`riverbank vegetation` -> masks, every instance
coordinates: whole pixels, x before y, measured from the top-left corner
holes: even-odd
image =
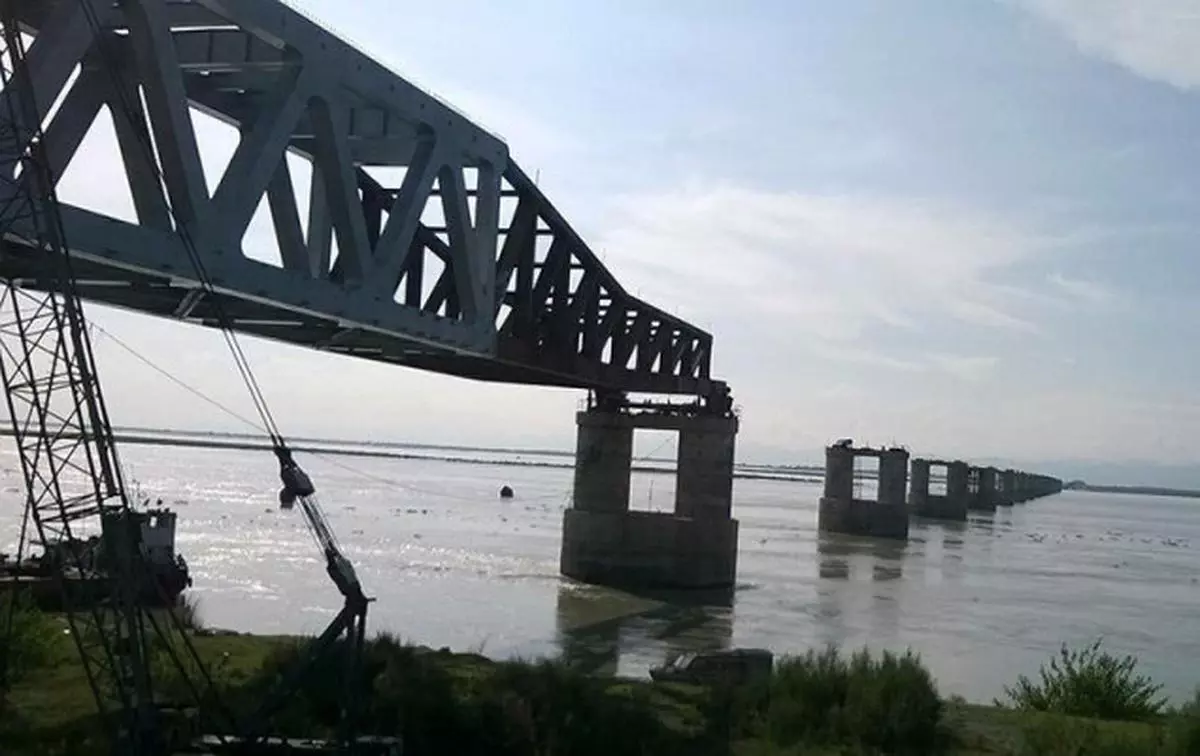
[[[369,641],[360,682],[362,727],[372,733],[403,736],[405,754],[571,755],[730,754],[737,756],[780,756],[796,754],[894,754],[1166,756],[1200,755],[1200,698],[1181,708],[1168,708],[1157,685],[1137,673],[1135,659],[1109,655],[1098,644],[1076,651],[1065,649],[1034,678],[1019,678],[992,707],[942,697],[919,658],[910,654],[843,652],[832,648],[778,660],[772,678],[760,685],[736,690],[586,676],[554,661],[506,662],[407,645],[387,634]],[[12,690],[0,714],[0,752],[7,754],[93,754],[97,727],[92,700],[63,621],[22,604],[16,616],[19,643],[7,649]],[[302,652],[303,639],[191,631],[191,638],[210,669],[222,700],[233,712],[253,710],[282,670],[289,669]],[[296,736],[330,736],[336,727],[343,689],[335,653],[316,666],[274,720],[275,729]],[[164,697],[183,694],[158,648],[154,665]],[[176,731],[181,743],[209,725],[185,719]]]

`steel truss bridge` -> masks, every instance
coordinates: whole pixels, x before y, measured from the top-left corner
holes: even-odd
[[[63,202],[63,224],[82,296],[93,301],[214,327],[225,317],[235,330],[312,348],[483,380],[632,392],[683,394],[728,401],[727,386],[710,378],[711,335],[629,294],[513,159],[503,141],[289,7],[271,0],[7,0],[18,3],[28,36],[32,93],[45,128],[44,148],[55,182],[62,177],[98,116],[109,111],[125,176],[95,176],[96,183],[127,181],[136,211],[136,223]],[[241,138],[213,191],[208,190],[192,116],[193,109],[237,128]],[[49,286],[45,254],[8,239],[0,252],[0,276],[34,289]],[[248,257],[243,248],[248,226],[265,195],[279,256],[277,265]],[[307,164],[312,181],[293,181],[295,160]]]

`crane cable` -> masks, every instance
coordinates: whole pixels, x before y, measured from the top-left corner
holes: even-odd
[[[285,457],[290,461],[290,452],[234,330],[221,298],[213,285],[190,233],[189,224],[181,221],[167,191],[163,194],[171,218],[175,221],[176,231],[183,245],[203,291],[208,295],[217,316],[218,327],[233,357],[238,371],[262,422],[260,429],[267,434],[277,455],[283,463]],[[138,145],[142,150],[152,173],[160,187],[166,187],[166,183],[154,154],[154,144],[145,122],[129,102],[116,66],[106,45],[98,44],[99,54],[113,86],[113,94],[127,121],[136,131]],[[99,38],[104,30],[88,0],[78,0],[95,37]],[[319,503],[314,499],[311,504],[317,512],[324,516]]]
[[[117,106],[136,135],[135,141],[158,186],[169,215],[174,222],[175,230],[196,275],[201,291],[212,305],[218,327],[233,358],[237,370],[266,432],[280,465],[280,476],[284,483],[281,498],[289,492],[300,500],[308,528],[319,550],[323,551],[332,569],[335,554],[343,575],[347,572],[362,597],[352,567],[342,554],[340,544],[328,526],[324,512],[308,478],[293,461],[291,453],[270,409],[266,398],[235,332],[221,296],[217,292],[192,237],[190,224],[181,218],[155,154],[155,145],[147,122],[129,101],[129,91],[123,84],[123,77],[106,43],[105,31],[88,0],[78,0],[92,33],[93,43],[112,87],[109,107]],[[183,104],[189,128],[192,124],[186,99]],[[305,491],[298,491],[293,487],[304,480]],[[334,577],[340,591],[345,594],[343,583]],[[200,180],[204,179],[202,161]]]
[[[184,390],[249,427],[262,432],[262,426],[201,391],[169,371],[108,330],[94,322],[89,322],[89,327],[111,341],[134,358]],[[458,496],[446,492],[426,489],[389,478],[340,461],[336,455],[313,450],[307,452],[331,465],[371,481],[420,494],[473,502],[479,501],[476,497]],[[524,503],[558,500],[567,506],[574,493],[573,485],[562,492],[527,498],[521,497]],[[647,453],[631,458],[631,463],[649,461],[676,439],[668,437]]]
[[[286,491],[291,479],[290,472],[300,472],[292,458],[291,452],[272,414],[265,396],[237,336],[221,296],[216,291],[192,236],[189,225],[180,218],[168,192],[164,192],[164,201],[201,288],[213,306],[218,326],[233,358],[237,369],[279,461]],[[121,76],[107,46],[102,43],[96,45],[103,67],[110,79],[113,95],[127,122],[136,132],[136,141],[159,187],[166,189],[166,181],[159,168],[149,127],[129,101],[126,87],[122,86]],[[310,530],[319,549],[324,550],[330,543],[340,552],[338,539],[323,521],[320,528],[329,542],[323,543],[319,529],[309,522]],[[103,28],[88,0],[79,0],[95,39],[102,40]],[[325,519],[323,508],[316,497],[304,495],[303,508],[310,517]]]
[[[188,223],[181,220],[168,192],[164,192],[164,201],[175,225],[175,229],[196,274],[202,291],[207,295],[217,316],[218,326],[231,353],[240,376],[262,421],[262,426],[277,452],[287,449],[286,443],[274,419],[261,388],[232,326],[221,297],[213,285],[192,237]],[[166,182],[159,168],[151,135],[145,122],[129,101],[117,64],[112,59],[108,46],[101,41],[104,30],[88,0],[78,0],[91,28],[104,69],[109,75],[113,97],[137,137],[136,141],[159,187],[166,188]]]
[[[208,404],[253,429],[261,432],[265,430],[256,422],[199,390],[141,353],[129,344],[98,324],[91,322],[89,326],[139,361],[171,382]],[[435,491],[395,480],[340,461],[336,455],[308,449],[309,453],[331,465],[374,482],[424,495],[453,498],[473,502],[478,501],[476,497],[455,496],[442,491]],[[561,493],[556,493],[522,500],[527,501],[557,500],[564,497]],[[572,491],[568,489],[564,494],[569,498]]]

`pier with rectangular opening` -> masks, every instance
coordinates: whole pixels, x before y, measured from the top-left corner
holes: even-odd
[[[995,484],[995,469],[990,467],[984,467],[970,466],[968,472],[968,511],[992,513],[996,511]]]
[[[909,454],[904,448],[886,448],[854,447],[848,439],[827,447],[824,494],[819,503],[818,528],[823,531],[888,538],[907,539],[909,518],[905,499],[908,477]],[[855,489],[855,460],[861,457],[872,457],[878,460],[877,489],[874,498],[862,497]]]
[[[619,397],[607,397],[577,414],[577,440],[574,499],[564,516],[560,564],[561,574],[586,582],[630,589],[722,589],[732,587],[736,576],[738,523],[732,516],[732,491],[735,439],[739,422],[727,406],[651,404],[631,405]],[[679,434],[674,512],[630,511],[630,483],[634,429],[674,430]]]
[[[966,462],[921,458],[914,458],[911,463],[911,478],[909,498],[909,508],[913,515],[927,518],[966,521],[969,504],[969,467]],[[935,476],[940,477],[943,484],[938,491],[930,483]]]
[[[998,506],[1009,506],[1062,492],[1064,483],[1056,477],[1011,469],[972,465],[965,461],[920,457],[910,459],[908,451],[900,446],[882,448],[856,447],[851,439],[843,439],[826,448],[824,491],[818,506],[818,529],[827,532],[907,540],[910,516],[961,522],[969,520],[969,513],[993,513]],[[873,477],[877,483],[875,496],[863,495],[862,491]],[[865,459],[878,463],[875,470],[858,469],[858,462]]]

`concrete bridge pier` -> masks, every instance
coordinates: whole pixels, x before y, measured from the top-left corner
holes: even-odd
[[[997,496],[996,469],[989,467],[971,467],[969,477],[969,495],[968,506],[971,511],[994,512],[997,506]]]
[[[1013,477],[1014,471],[1010,470],[995,470],[995,501],[998,506],[1011,506],[1015,503],[1012,494],[1014,483]]]
[[[822,531],[885,538],[907,540],[909,521],[906,499],[909,453],[903,448],[877,449],[854,447],[847,441],[827,447],[824,496],[820,499],[818,515],[818,529]],[[878,484],[875,499],[858,498],[855,489],[855,460],[859,457],[874,457],[878,459]]]
[[[1060,479],[1045,475],[1035,474],[1026,474],[1027,495],[1029,500],[1040,498],[1056,494],[1062,491],[1063,485]]]
[[[929,460],[920,458],[912,458],[910,466],[910,474],[908,504],[910,512],[921,517],[927,508],[930,491],[931,464]]]
[[[1062,480],[1058,478],[1048,476],[1044,476],[1043,485],[1043,495],[1047,496],[1062,493],[1064,485]]]
[[[911,479],[909,499],[909,507],[912,514],[927,518],[965,521],[967,517],[968,503],[968,467],[965,462],[922,459],[913,458],[911,465]],[[930,480],[931,470],[936,467],[944,470],[946,489],[944,494],[934,494],[930,492]]]
[[[1014,471],[1013,476],[1013,499],[1016,504],[1025,503],[1034,497],[1030,496],[1029,484],[1029,478],[1028,474],[1022,471]]]
[[[731,517],[734,450],[738,421],[732,414],[706,414],[651,410],[635,412],[624,406],[594,408],[578,413],[574,503],[564,514],[560,562],[561,574],[584,582],[630,589],[725,589],[733,586],[736,574],[738,522]],[[675,508],[671,513],[629,511],[629,503],[633,432],[636,428],[676,430],[679,434]]]
[[[967,507],[968,491],[968,478],[970,467],[966,462],[956,460],[947,464],[946,474],[947,486],[947,496],[963,500],[964,516]]]

